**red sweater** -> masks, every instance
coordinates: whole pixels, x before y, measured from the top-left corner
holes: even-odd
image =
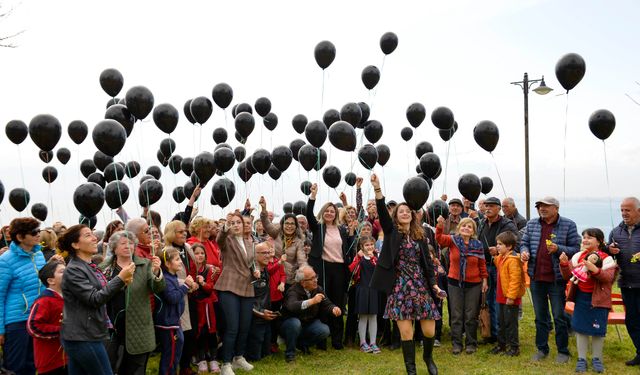
[[[452,235],[444,234],[442,225],[438,225],[436,228],[436,240],[441,247],[449,247],[449,270],[448,277],[455,280],[460,281],[460,251],[452,239]],[[486,260],[473,256],[467,256],[467,260],[465,278],[464,282],[471,283],[480,283],[484,279],[488,278],[488,274],[486,266]]]
[[[220,270],[214,278],[214,286],[221,273],[222,268],[222,264],[220,256],[220,250],[218,244],[214,241],[208,240],[202,243],[205,248],[206,259],[206,263],[214,266],[219,268]],[[189,245],[193,245],[195,243],[200,243],[197,237],[193,236],[186,240]]]
[[[63,308],[63,299],[61,295],[50,289],[46,289],[35,301],[32,307],[27,323],[27,329],[29,334],[33,337],[34,355],[35,365],[38,373],[49,372],[66,365],[67,361],[63,348],[60,342],[60,332]]]
[[[267,269],[270,276],[269,282],[271,302],[275,302],[279,301],[283,299],[283,293],[278,290],[277,288],[280,283],[286,283],[286,274],[283,265],[279,263],[279,259],[274,257],[273,261],[268,264]]]

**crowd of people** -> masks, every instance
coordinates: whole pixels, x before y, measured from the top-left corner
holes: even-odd
[[[421,346],[429,374],[438,374],[434,347],[442,346],[444,319],[450,327],[452,353],[473,355],[481,344],[495,344],[487,351],[495,355],[519,356],[520,348],[518,325],[523,313],[521,301],[529,284],[535,318],[535,361],[543,361],[550,355],[549,334],[555,330],[556,362],[566,363],[570,360],[569,333],[576,333],[576,371],[604,371],[603,348],[614,280],[618,279],[626,312],[626,326],[637,353],[626,365],[640,366],[640,201],[630,196],[620,203],[622,222],[606,237],[602,230],[590,227],[579,234],[575,222],[559,214],[560,203],[550,196],[534,203],[539,216],[528,221],[517,212],[513,199],[489,197],[476,203],[456,198],[448,200],[448,209],[413,209],[407,204],[385,199],[376,174],[369,180],[376,198],[362,204],[362,178],[356,180],[356,204],[351,206],[343,193],[339,203],[316,204],[318,186],[312,184],[305,213],[286,212],[276,219],[264,197],[218,219],[197,216],[193,207],[201,190],[197,187],[185,209],[163,226],[161,215],[147,208],[140,217],[130,218],[123,209],[116,210],[121,219],[108,224],[103,232],[79,223],[68,227],[59,222],[46,229],[33,217],[14,218],[0,233],[0,340],[5,369],[21,374],[145,374],[151,353],[160,352],[159,374],[234,374],[236,370],[250,371],[260,359],[281,352],[287,364],[314,350],[326,350],[329,342],[335,351],[352,345],[369,354],[401,348],[407,374],[416,374],[416,348]],[[572,317],[564,313],[567,300],[575,303]],[[486,303],[489,313],[481,318],[480,309]]]

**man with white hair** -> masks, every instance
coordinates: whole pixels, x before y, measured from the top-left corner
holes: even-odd
[[[611,231],[609,238],[609,251],[617,261],[620,268],[619,284],[626,313],[625,318],[625,324],[636,350],[636,357],[624,363],[628,366],[635,366],[640,365],[640,200],[635,197],[626,197],[622,202],[620,206],[622,222]]]
[[[150,228],[146,220],[142,218],[133,218],[128,221],[126,225],[126,231],[133,233],[137,237],[138,243],[135,250],[135,255],[139,257],[148,259],[152,259],[153,254],[157,253],[162,249],[152,249],[150,232]]]
[[[505,217],[509,219],[516,224],[518,230],[522,230],[526,225],[527,221],[518,211],[515,205],[514,198],[508,197],[502,200],[502,210]]]
[[[301,214],[300,214],[296,216],[296,219],[298,223],[298,225],[301,231],[305,236],[306,239],[312,240],[312,234],[309,230],[309,227],[307,219],[305,215]]]

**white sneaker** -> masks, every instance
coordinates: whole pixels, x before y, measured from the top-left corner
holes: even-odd
[[[215,373],[220,373],[221,369],[220,371],[219,363],[216,361],[210,361],[209,364],[209,368],[210,372]]]
[[[235,372],[233,371],[232,364],[230,363],[224,363],[221,369],[221,375],[235,375]]]
[[[238,356],[233,358],[232,367],[234,370],[237,369],[241,369],[245,371],[251,371],[254,367],[254,366],[247,362],[245,358],[242,356]]]
[[[203,361],[198,362],[198,374],[208,374],[209,371],[208,370],[207,362],[203,360]]]

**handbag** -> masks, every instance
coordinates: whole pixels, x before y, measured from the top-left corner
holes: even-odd
[[[491,337],[491,323],[490,312],[489,307],[486,302],[486,293],[482,293],[482,297],[481,302],[479,316],[479,324],[481,331],[481,337],[486,338]]]

